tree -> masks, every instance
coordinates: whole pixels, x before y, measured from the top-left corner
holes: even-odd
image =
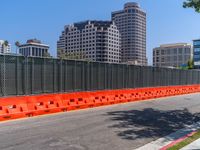
[[[188,1],[184,2],[183,7],[186,8],[194,8],[196,12],[200,13],[200,0],[186,0]]]
[[[81,51],[83,50],[75,52],[66,52],[62,49],[59,49],[57,50],[58,54],[57,52],[58,58],[63,59],[68,59],[83,60],[87,60],[85,58],[85,54]]]
[[[194,67],[194,62],[191,58],[188,62],[188,69],[193,69]]]
[[[8,47],[9,43],[7,40],[5,41],[4,41],[3,45],[6,47]]]
[[[6,40],[5,40],[2,46],[3,46],[3,49],[7,49],[9,45],[9,42]]]
[[[17,49],[19,48],[20,44],[20,42],[18,41],[15,42],[16,50],[16,55],[17,53]]]
[[[52,57],[49,52],[45,52],[44,55],[45,58],[52,58]]]

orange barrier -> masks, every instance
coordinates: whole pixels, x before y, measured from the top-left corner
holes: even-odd
[[[169,96],[172,96],[193,93],[200,92],[200,85],[190,85],[188,86],[177,86],[161,87],[147,88],[133,89],[111,90],[104,91],[86,92],[67,93],[61,94],[51,94],[31,96],[10,97],[4,98],[0,98],[0,121],[29,117],[53,113],[89,108],[115,104],[139,101],[157,98]]]

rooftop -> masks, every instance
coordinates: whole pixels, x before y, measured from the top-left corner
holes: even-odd
[[[194,39],[196,40],[192,40],[195,41],[200,41],[200,39]]]
[[[140,7],[138,3],[134,2],[129,2],[125,4],[124,5],[124,9],[133,8],[139,8]]]
[[[32,45],[38,46],[49,47],[49,45],[43,44],[42,44],[40,40],[36,39],[31,39],[27,40],[26,44],[21,44],[19,47],[27,46]]]
[[[163,44],[159,46],[165,48],[166,47],[170,47],[183,46],[191,46],[191,44],[185,43],[174,43],[170,44]]]
[[[85,20],[87,21],[78,22],[73,24],[73,26],[78,28],[78,30],[79,30],[85,29],[85,26],[89,24],[92,24],[96,27],[103,27],[105,29],[109,27],[110,27],[110,26],[113,22],[112,21],[108,21],[94,20]],[[68,25],[67,27],[69,27]]]

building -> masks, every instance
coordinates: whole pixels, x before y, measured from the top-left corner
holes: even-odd
[[[31,39],[27,41],[26,44],[23,44],[19,46],[19,53],[22,55],[28,57],[26,56],[35,57],[48,57],[50,56],[48,50],[49,50],[49,46],[45,44],[42,44],[41,41],[40,41],[36,39]]]
[[[194,64],[195,68],[196,68],[200,69],[200,39],[196,39],[198,40],[193,40],[193,45],[194,55],[193,53],[194,57]]]
[[[9,44],[5,45],[5,41],[4,40],[0,40],[0,54],[12,53],[11,52],[11,44],[7,43]]]
[[[189,60],[191,60],[193,56],[193,52],[192,47],[190,44],[184,43],[177,43],[173,44],[168,44],[162,45],[159,47],[153,49],[153,66],[160,67],[179,67],[187,64]]]
[[[146,14],[140,7],[137,3],[133,2],[129,2],[124,5],[124,9],[119,11],[112,12],[112,19],[115,23],[116,24],[121,35],[121,46],[122,58],[122,62],[135,64],[140,65],[147,65],[146,48]]]
[[[77,59],[92,60],[90,61],[108,62],[119,63],[120,61],[120,35],[118,30],[114,22],[110,21],[83,21],[85,22],[80,22],[65,26],[64,33],[63,31],[57,44],[58,53],[57,54],[59,58],[65,57],[66,58]],[[71,57],[74,56],[76,57]]]

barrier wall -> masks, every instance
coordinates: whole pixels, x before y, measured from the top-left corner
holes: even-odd
[[[148,66],[138,66],[127,64],[117,64],[107,63],[93,62],[73,60],[65,60],[49,58],[39,58],[18,56],[4,55],[0,55],[0,97],[13,96],[38,94],[55,93],[61,93],[83,91],[111,90],[121,89],[144,88],[148,87],[169,86],[187,85],[200,84],[200,70],[185,70],[165,68],[154,67]]]
[[[200,85],[188,85],[186,86],[171,86],[167,87],[145,88],[135,89],[115,90],[111,90],[91,92],[81,92],[61,94],[51,94],[31,96],[11,97],[4,98],[0,98],[0,121],[3,121],[13,119],[29,117],[47,114],[52,113],[62,112],[80,109],[84,109],[89,108],[115,104],[139,101],[158,98],[162,97],[179,95],[193,93],[200,92]]]

